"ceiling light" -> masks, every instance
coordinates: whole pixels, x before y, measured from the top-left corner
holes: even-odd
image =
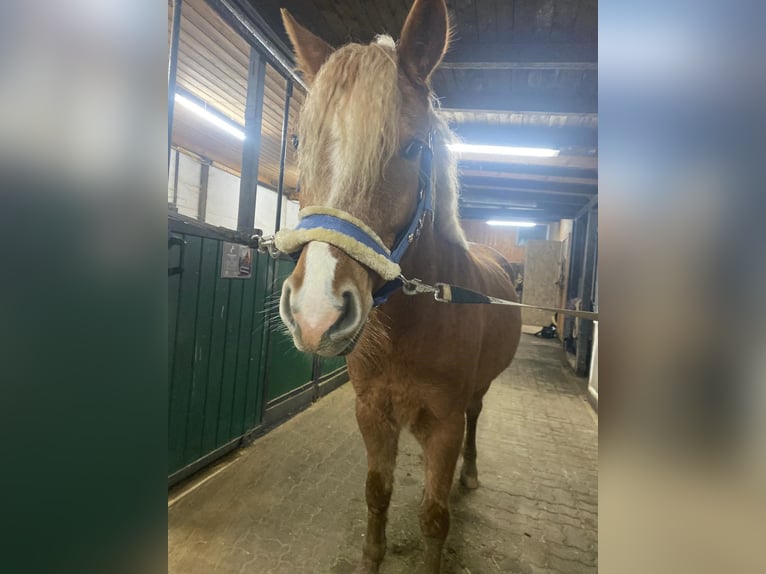
[[[498,226],[504,226],[527,227],[535,227],[537,223],[526,221],[519,221],[497,220],[490,220],[485,222],[489,225]]]
[[[557,157],[560,152],[556,149],[545,148],[523,147],[484,145],[457,143],[446,145],[451,150],[459,153],[472,154],[483,154],[513,156],[546,157]]]
[[[245,133],[226,120],[211,112],[204,107],[181,94],[175,93],[175,102],[181,105],[212,124],[240,140],[245,140]]]
[[[465,197],[461,200],[463,206],[468,207],[477,205],[488,206],[498,206],[510,208],[525,209],[537,209],[537,201],[505,200],[507,199],[488,197]]]

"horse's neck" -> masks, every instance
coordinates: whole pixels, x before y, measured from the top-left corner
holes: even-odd
[[[448,276],[452,275],[456,262],[457,250],[463,249],[450,243],[437,232],[433,223],[425,226],[421,237],[411,245],[402,262],[402,271],[404,276],[408,278],[418,278],[428,282],[446,281]]]

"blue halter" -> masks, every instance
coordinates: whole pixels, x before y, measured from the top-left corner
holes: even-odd
[[[394,264],[398,265],[409,247],[420,235],[428,215],[433,213],[432,170],[432,134],[429,133],[427,141],[413,140],[402,151],[403,157],[412,158],[420,152],[420,163],[417,206],[409,224],[397,237],[390,252],[377,237],[372,236],[358,225],[330,214],[322,213],[307,215],[300,220],[295,230],[323,229],[338,232],[367,247]],[[402,282],[398,277],[388,281],[373,293],[373,303],[376,308],[386,302],[390,296],[402,287]],[[294,258],[299,255],[300,251],[291,254]]]

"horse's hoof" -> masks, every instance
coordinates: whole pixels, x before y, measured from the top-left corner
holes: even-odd
[[[478,488],[479,484],[478,478],[475,476],[461,473],[460,477],[460,481],[463,486],[468,489],[473,490]]]

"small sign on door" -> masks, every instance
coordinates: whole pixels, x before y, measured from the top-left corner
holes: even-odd
[[[246,279],[252,276],[253,257],[252,248],[239,244],[227,242],[223,242],[223,253],[221,267],[221,278],[233,278]]]

